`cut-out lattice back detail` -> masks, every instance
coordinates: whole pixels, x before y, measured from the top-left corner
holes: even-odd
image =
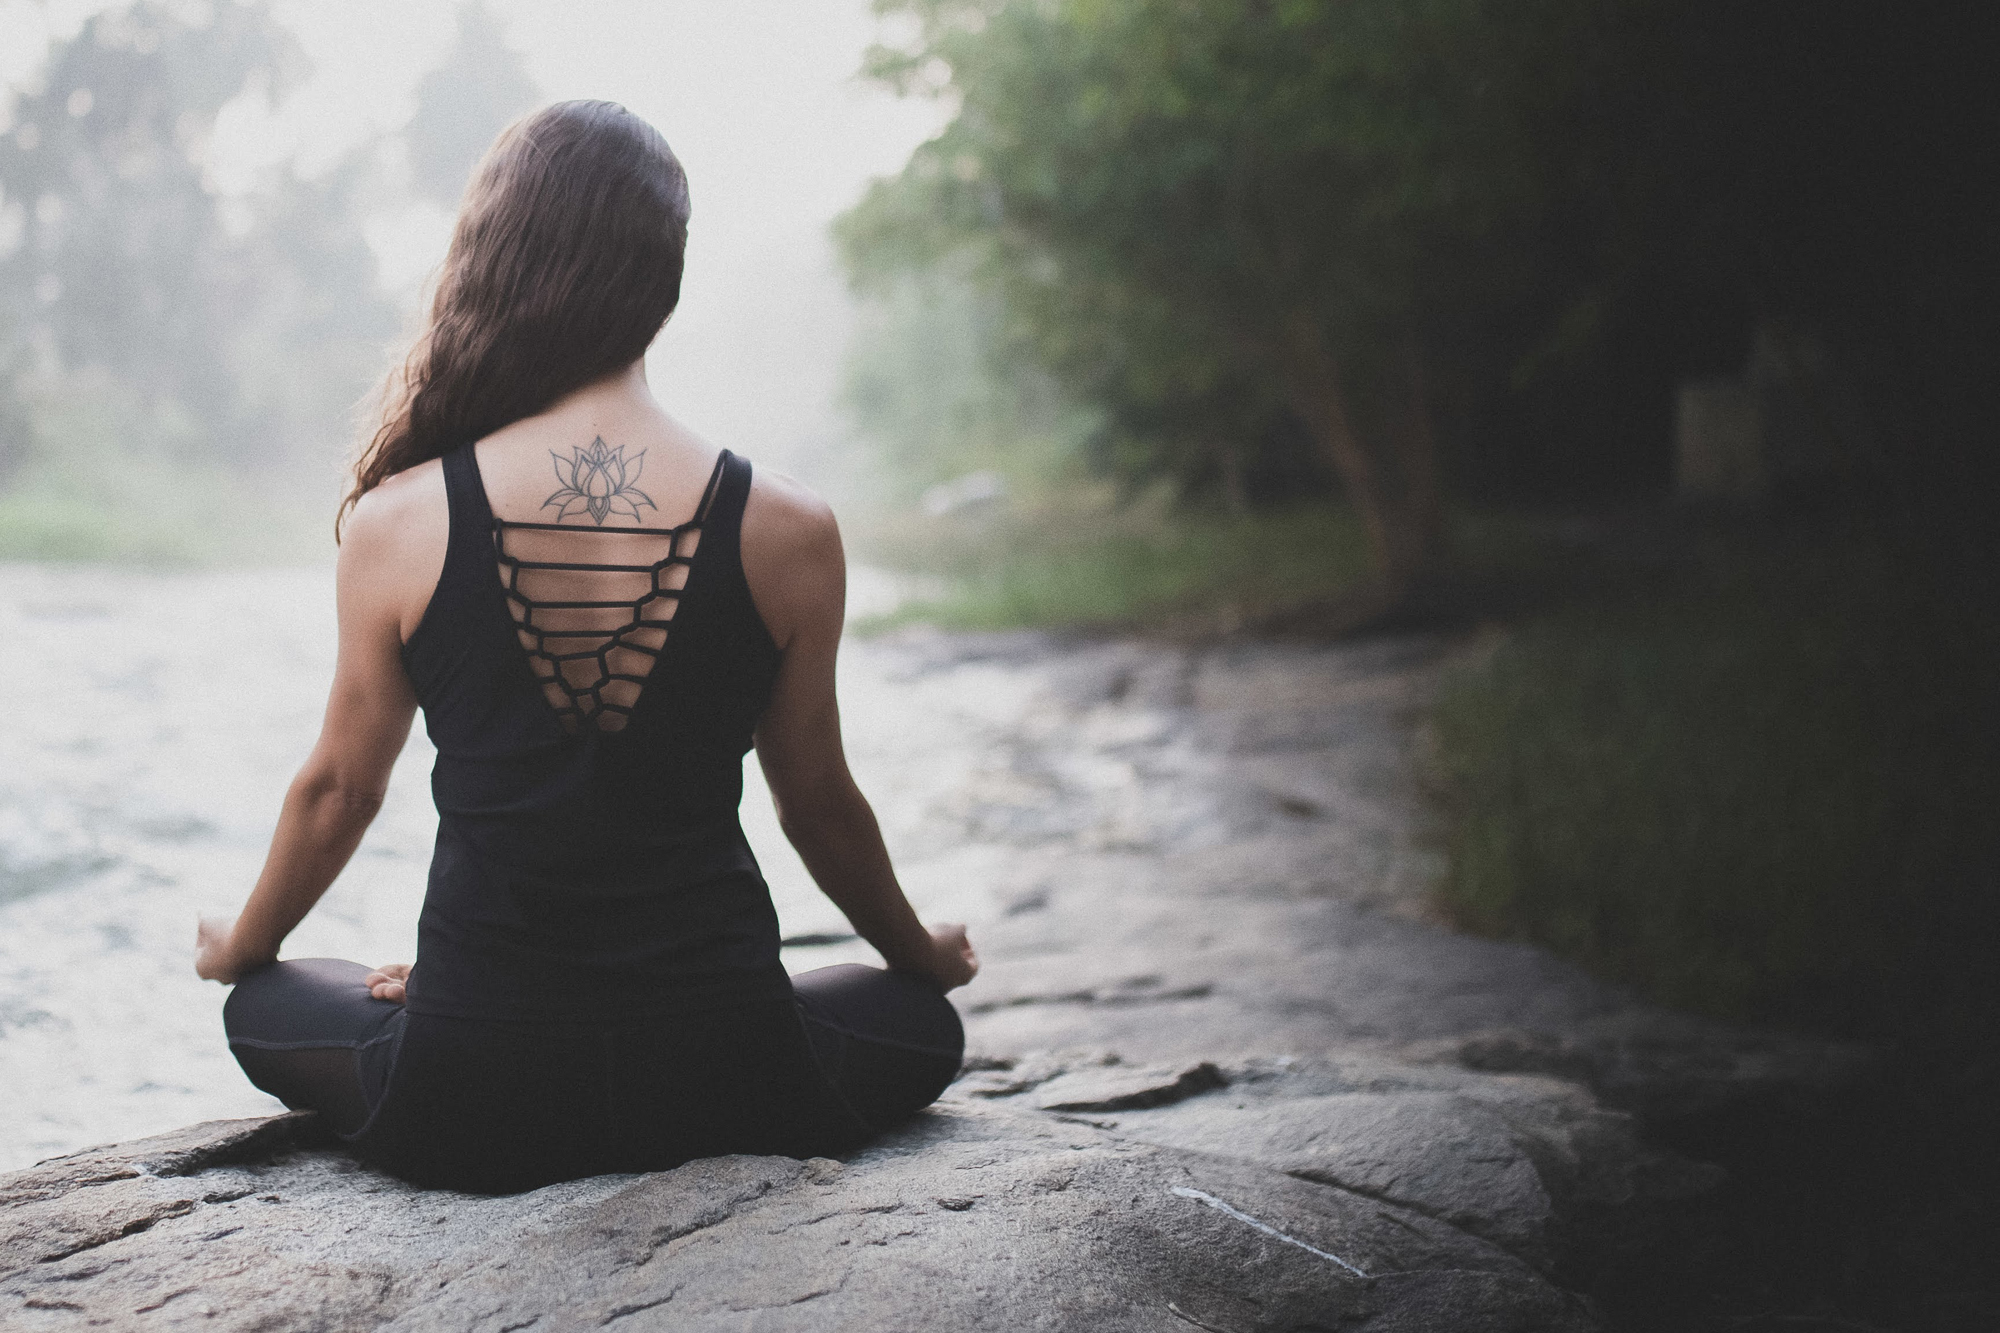
[[[588,726],[607,733],[624,729],[646,683],[663,652],[723,470],[725,456],[719,458],[693,518],[673,528],[611,527],[493,520],[493,538],[502,587],[522,645],[547,701],[572,734]],[[577,559],[580,554],[614,551],[623,556],[662,554],[644,563]]]

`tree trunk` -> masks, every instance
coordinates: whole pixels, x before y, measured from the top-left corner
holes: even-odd
[[[1405,537],[1408,544],[1404,558],[1413,581],[1428,575],[1439,552],[1443,534],[1443,510],[1435,428],[1424,355],[1413,330],[1405,336],[1404,350],[1405,397],[1399,453],[1399,468],[1402,475]]]
[[[1419,357],[1412,338],[1404,350],[1404,392],[1396,406],[1397,428],[1381,431],[1383,446],[1373,447],[1357,433],[1339,359],[1332,353],[1316,318],[1301,310],[1287,323],[1281,356],[1292,403],[1359,515],[1368,539],[1372,564],[1390,603],[1403,597],[1430,570],[1442,528],[1434,431]]]

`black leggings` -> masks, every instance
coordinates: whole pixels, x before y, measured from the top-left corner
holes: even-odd
[[[362,1157],[417,1184],[490,1193],[512,1192],[585,1175],[665,1169],[693,1158],[743,1152],[807,1156],[846,1152],[933,1101],[957,1074],[964,1046],[958,1013],[934,986],[906,975],[848,963],[793,977],[794,995],[699,1015],[611,1024],[485,1022],[410,1013],[399,1003],[373,999],[362,982],[369,968],[338,959],[279,962],[240,979],[224,1007],[229,1046],[252,1083],[294,1108],[311,1108]]]

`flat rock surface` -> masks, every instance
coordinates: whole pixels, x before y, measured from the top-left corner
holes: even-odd
[[[1441,926],[1429,894],[1443,867],[1420,793],[1411,734],[1450,645],[1418,634],[1334,646],[1252,642],[1194,645],[1062,641],[1036,635],[950,636],[916,632],[870,648],[873,674],[902,681],[903,706],[918,718],[984,700],[985,721],[954,723],[956,769],[934,786],[921,823],[896,830],[913,890],[936,901],[972,872],[985,900],[967,907],[987,970],[958,996],[975,1053],[1006,1058],[1037,1050],[1106,1049],[1133,1063],[1317,1056],[1364,1049],[1408,1060],[1458,1062],[1493,1072],[1547,1073],[1586,1082],[1611,1103],[1653,1116],[1705,1110],[1765,1086],[1839,1083],[1855,1074],[1862,1057],[1849,1048],[1738,1029],[1656,1009],[1528,945],[1461,936]]]
[[[1852,1077],[1863,1057],[1844,1048],[1729,1028],[1650,1008],[1529,947],[1453,935],[1428,909],[1438,865],[1416,796],[1409,733],[1446,645],[1418,636],[1330,648],[1246,643],[1206,647],[911,632],[850,653],[849,725],[857,759],[919,905],[968,919],[987,968],[958,998],[972,1044],[966,1073],[938,1106],[845,1162],[736,1157],[492,1199],[414,1190],[315,1144],[309,1116],[224,1122],[58,1159],[0,1180],[0,1324],[7,1328],[573,1329],[1586,1329],[1596,1324],[1575,1289],[1601,1262],[1649,1243],[1657,1218],[1716,1185],[1717,1171],[1648,1146],[1646,1122]],[[785,907],[793,969],[870,956],[830,921]]]
[[[113,1327],[318,1330],[719,1329],[738,1330],[1311,1328],[1549,1330],[1592,1328],[1587,1309],[1510,1252],[1416,1211],[1228,1157],[1122,1139],[1093,1126],[991,1107],[951,1103],[847,1161],[738,1157],[705,1160],[651,1176],[598,1178],[499,1199],[415,1191],[324,1150],[281,1149],[239,1164],[220,1159],[189,1175],[160,1175],[104,1152],[41,1168],[40,1197],[12,1203],[0,1241],[0,1295],[9,1329]],[[240,1123],[221,1122],[207,1132],[236,1139]]]

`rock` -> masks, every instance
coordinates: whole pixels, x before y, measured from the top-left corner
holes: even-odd
[[[62,1259],[144,1230],[162,1220],[190,1212],[214,1193],[186,1179],[222,1164],[259,1158],[294,1145],[312,1133],[313,1116],[293,1114],[264,1119],[206,1123],[118,1148],[88,1151],[59,1158],[0,1179],[0,1272]]]
[[[1655,1125],[1690,1119],[1752,1103],[1797,1098],[1818,1099],[1861,1084],[1879,1068],[1880,1053],[1861,1045],[1738,1028],[1686,1015],[1630,1007],[1582,1020],[1561,1034],[1492,1027],[1449,1039],[1413,1042],[1392,1047],[1397,1056],[1415,1063],[1447,1062],[1483,1072],[1544,1074],[1588,1084],[1605,1102]]]
[[[1032,1104],[1041,1110],[1074,1112],[1135,1110],[1168,1105],[1199,1093],[1226,1086],[1227,1080],[1214,1064],[1204,1061],[1182,1069],[1102,1067],[1062,1074],[1036,1089]]]
[[[1253,1066],[1232,1073],[1229,1092],[1211,1092],[1108,1122],[1119,1137],[1229,1156],[1403,1206],[1493,1242],[1542,1270],[1569,1281],[1585,1278],[1606,1260],[1624,1257],[1650,1239],[1655,1207],[1702,1194],[1722,1182],[1720,1170],[1654,1150],[1641,1141],[1629,1116],[1603,1109],[1582,1087],[1544,1078],[1498,1077],[1454,1069],[1421,1070],[1362,1056],[1339,1061]]]
[[[1424,915],[1425,856],[1399,716],[1420,703],[1438,643],[1416,638],[1337,648],[1179,648],[1003,636],[922,638],[858,649],[892,665],[878,725],[856,734],[896,748],[878,771],[915,773],[893,841],[919,904],[966,906],[986,967],[958,999],[975,1057],[941,1105],[847,1161],[731,1157],[643,1177],[602,1177],[502,1199],[417,1191],[314,1143],[310,1116],[216,1124],[48,1162],[0,1181],[0,1327],[25,1330],[180,1326],[213,1330],[906,1330],[1579,1330],[1595,1327],[1591,1311],[1561,1288],[1648,1244],[1661,1219],[1717,1183],[1718,1171],[1649,1148],[1643,1126],[1791,1093],[1821,1097],[1865,1068],[1865,1052],[1666,1013],[1525,945],[1455,936]],[[941,699],[965,715],[943,727],[956,767],[927,768]],[[795,933],[793,948],[848,949],[824,931]]]
[[[500,1199],[416,1190],[307,1143],[302,1118],[210,1125],[178,1135],[172,1149],[208,1163],[177,1177],[148,1170],[163,1149],[153,1141],[61,1160],[4,1181],[8,1243],[0,1257],[0,1319],[9,1329],[162,1328],[404,1331],[621,1330],[1150,1329],[1588,1330],[1591,1311],[1508,1250],[1416,1210],[1228,1157],[1134,1140],[1041,1113],[969,1099],[942,1105],[844,1163],[756,1157],[711,1158],[651,1176],[596,1178]]]
[[[1607,1104],[1655,1123],[1851,1084],[1868,1063],[1865,1051],[1793,1035],[1749,1031],[1660,1009],[1528,944],[1455,935],[1438,921],[1430,896],[1440,869],[1407,723],[1425,707],[1449,643],[1432,635],[1387,635],[1329,646],[1240,641],[1190,645],[1006,635],[966,637],[913,634],[860,648],[900,681],[868,743],[896,748],[880,771],[931,774],[907,822],[892,829],[903,878],[922,903],[946,904],[969,921],[986,967],[958,998],[973,1049],[1016,1066],[1037,1053],[1088,1048],[1118,1051],[1129,1064],[1177,1068],[1262,1057],[1334,1058],[1365,1049],[1411,1063],[1456,1063],[1480,1072],[1539,1074],[1586,1085]],[[924,768],[945,735],[961,737],[957,768]],[[983,910],[960,909],[972,881],[987,895]]]

